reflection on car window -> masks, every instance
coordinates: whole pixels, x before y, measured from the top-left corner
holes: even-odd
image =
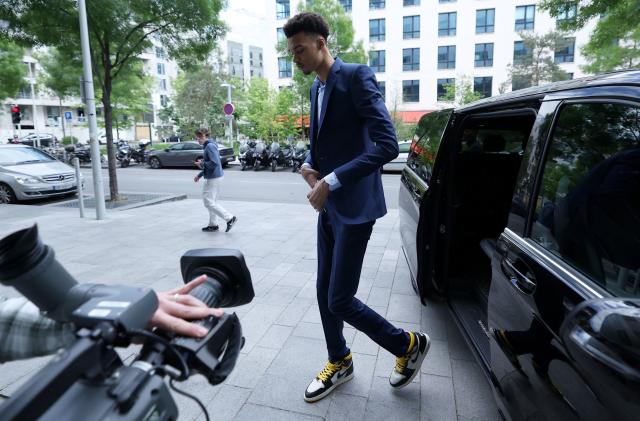
[[[173,151],[183,150],[185,147],[185,143],[180,143],[175,145],[174,145],[169,148]]]
[[[399,146],[399,152],[402,153],[408,153],[410,149],[411,143],[409,142],[407,143],[400,143]]]
[[[35,148],[23,147],[14,148],[10,147],[6,148],[0,148],[0,165],[12,165],[39,162],[45,162],[52,161],[55,159]]]
[[[593,103],[568,105],[561,110],[546,161],[532,229],[532,239],[562,258],[613,294],[620,296],[640,296],[640,108],[622,104]]]
[[[513,153],[522,154],[524,146],[529,135],[529,126],[525,126],[525,130],[487,128],[475,127],[464,130],[460,153],[472,152],[497,153]]]
[[[433,170],[433,166],[442,137],[452,111],[450,109],[431,113],[423,116],[420,120],[417,127],[407,164],[414,171],[424,180],[428,183],[431,177]]]

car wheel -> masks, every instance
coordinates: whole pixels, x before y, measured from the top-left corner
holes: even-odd
[[[17,202],[15,194],[11,188],[7,184],[1,183],[0,184],[0,204],[11,204]]]
[[[154,169],[158,169],[162,167],[160,160],[156,157],[152,157],[151,159],[150,157],[149,163],[150,167]]]

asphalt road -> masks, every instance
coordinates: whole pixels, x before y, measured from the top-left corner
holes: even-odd
[[[238,166],[233,165],[225,169],[225,177],[221,192],[221,200],[286,203],[307,203],[306,195],[309,189],[298,173],[292,173],[290,169],[280,169],[273,173],[268,169],[255,172],[251,170],[241,172]],[[200,198],[201,183],[194,183],[193,178],[197,173],[197,169],[170,169],[166,168],[155,170],[139,165],[134,165],[129,167],[117,169],[119,191],[124,192],[139,192],[185,194],[190,198]],[[397,208],[400,178],[399,174],[383,174],[383,186],[388,208]],[[82,171],[85,176],[85,187],[89,193],[93,192],[92,172],[90,168],[83,168]],[[107,169],[103,169],[103,179],[105,195],[109,193]]]

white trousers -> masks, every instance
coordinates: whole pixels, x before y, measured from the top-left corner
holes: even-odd
[[[226,223],[234,216],[225,209],[216,201],[219,193],[221,184],[223,177],[218,178],[208,179],[204,179],[202,191],[204,205],[209,213],[209,225],[212,226],[218,225],[218,216],[222,218]]]

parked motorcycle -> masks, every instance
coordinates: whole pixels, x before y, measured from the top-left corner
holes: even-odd
[[[90,147],[87,145],[76,144],[74,145],[69,145],[65,146],[65,150],[67,153],[67,161],[69,164],[73,163],[73,159],[77,157],[79,160],[80,164],[85,164],[91,162],[91,158]]]
[[[121,167],[125,168],[129,165],[131,158],[131,148],[127,141],[123,140],[118,140],[117,145],[117,151],[116,158],[120,163]]]
[[[147,142],[141,140],[138,144],[138,148],[133,150],[127,142],[121,144],[118,141],[118,154],[117,159],[120,160],[121,167],[126,167],[130,164],[131,160],[139,164],[146,162],[147,158],[148,151],[146,151],[146,147],[149,146]]]
[[[283,167],[287,167],[292,166],[293,151],[290,145],[288,144],[284,147],[280,146],[279,142],[275,141],[270,145],[269,152],[269,156],[271,167],[272,172],[276,170],[278,166]]]
[[[241,144],[239,150],[239,154],[238,158],[241,164],[241,171],[243,171],[248,167],[252,167],[254,163],[255,157],[254,155],[255,153],[256,142],[252,140]]]
[[[253,166],[255,172],[262,166],[263,167],[270,165],[269,152],[265,144],[262,140],[258,140],[256,143],[254,157],[254,161]]]
[[[310,152],[309,149],[309,145],[302,141],[298,141],[295,146],[293,153],[293,172],[297,172],[302,165],[305,161],[307,157]]]

